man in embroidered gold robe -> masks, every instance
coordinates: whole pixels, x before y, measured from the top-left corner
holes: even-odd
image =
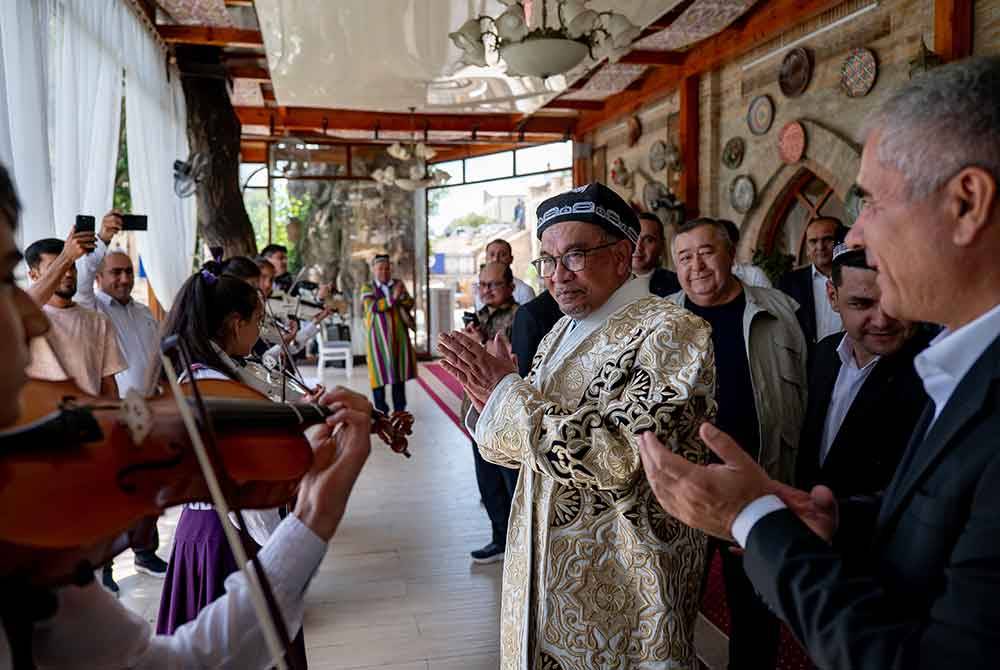
[[[501,666],[504,670],[691,669],[698,667],[693,642],[706,537],[663,513],[642,473],[638,436],[650,430],[691,462],[703,463],[708,453],[696,434],[701,422],[714,415],[715,370],[709,327],[698,317],[649,293],[647,281],[631,279],[631,256],[640,228],[635,213],[617,194],[598,183],[545,200],[538,208],[538,230],[543,255],[533,263],[541,276],[553,280],[553,293],[564,315],[540,344],[528,376],[520,379],[507,341],[499,336],[486,346],[459,332],[442,335],[440,345],[446,367],[461,380],[474,405],[465,420],[485,459],[502,465],[521,466],[508,526],[501,615]]]

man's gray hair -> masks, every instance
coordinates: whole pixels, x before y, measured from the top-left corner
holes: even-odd
[[[1000,185],[1000,56],[970,58],[937,68],[914,79],[890,97],[888,101],[866,119],[862,135],[866,142],[872,133],[878,133],[877,156],[878,163],[903,173],[907,198],[924,199],[965,167],[975,166],[987,171]]]

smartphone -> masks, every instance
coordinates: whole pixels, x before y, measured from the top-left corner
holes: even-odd
[[[478,318],[476,313],[467,311],[462,313],[462,317],[463,325],[467,326],[471,324],[478,324]]]
[[[148,230],[148,224],[147,215],[127,214],[120,214],[123,223],[122,230],[127,231],[144,231]]]
[[[95,232],[95,227],[96,221],[94,216],[86,215],[77,215],[75,223],[75,233],[88,232],[92,233]]]

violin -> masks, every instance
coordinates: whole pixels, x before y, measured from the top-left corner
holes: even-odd
[[[0,543],[44,550],[90,547],[97,554],[114,550],[114,537],[143,518],[161,513],[167,507],[211,498],[174,399],[166,396],[146,400],[134,393],[121,402],[88,397],[69,383],[30,381],[22,394],[23,418],[13,429],[0,433]],[[230,504],[240,508],[272,508],[288,502],[312,464],[312,449],[301,431],[326,420],[330,409],[316,404],[280,404],[239,383],[226,380],[198,380],[204,404],[214,428],[223,471],[236,486]],[[397,417],[393,420],[383,415],[372,427],[399,452],[404,453],[413,418]]]

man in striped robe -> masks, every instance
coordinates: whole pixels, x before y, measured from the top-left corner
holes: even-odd
[[[392,278],[392,265],[388,255],[380,254],[373,261],[373,281],[362,286],[361,292],[366,332],[366,349],[369,377],[373,392],[373,403],[376,409],[388,414],[389,410],[386,400],[385,386],[390,384],[394,411],[402,411],[406,409],[405,381],[416,377],[415,352],[408,332],[407,321],[412,322],[411,311],[415,303],[402,280]]]

